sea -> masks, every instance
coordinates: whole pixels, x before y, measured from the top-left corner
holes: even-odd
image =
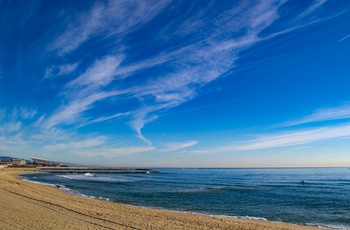
[[[37,183],[53,186],[58,184],[64,186],[60,189],[76,195],[113,202],[145,207],[214,216],[274,222],[281,222],[332,229],[350,230],[350,168],[344,168],[220,168],[216,169],[192,168],[157,168],[160,174],[49,174],[37,174],[23,175],[23,179]]]

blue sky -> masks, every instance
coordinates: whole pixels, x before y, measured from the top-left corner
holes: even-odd
[[[295,166],[350,166],[350,13],[350,2],[346,0],[308,0],[216,1],[124,0],[98,1],[88,0],[38,1],[11,1],[1,0],[0,5],[1,29],[0,38],[0,155],[12,155],[28,159],[33,156],[58,161],[111,166],[190,167],[272,167]]]

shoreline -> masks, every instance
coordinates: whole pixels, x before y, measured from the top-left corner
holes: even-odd
[[[43,228],[52,229],[65,229],[69,228],[78,229],[283,229],[287,230],[304,229],[320,229],[315,227],[301,226],[292,224],[271,222],[262,220],[246,220],[232,217],[209,215],[198,213],[190,213],[148,208],[116,203],[107,201],[79,196],[64,192],[57,188],[20,180],[18,174],[39,173],[32,169],[11,169],[7,168],[6,171],[0,171],[0,199],[5,201],[0,208],[1,215],[0,222],[5,224],[3,229],[39,229]]]

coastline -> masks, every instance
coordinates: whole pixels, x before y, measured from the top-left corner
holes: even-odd
[[[36,171],[32,169],[16,169],[6,168],[6,171],[0,171],[0,198],[1,202],[0,211],[2,214],[0,217],[1,229],[243,229],[283,229],[287,230],[304,229],[319,229],[317,228],[300,226],[289,224],[268,222],[253,220],[245,220],[230,218],[178,212],[145,208],[86,198],[63,192],[56,188],[19,180],[17,175],[28,173],[35,173]]]

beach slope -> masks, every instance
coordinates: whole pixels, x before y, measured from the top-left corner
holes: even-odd
[[[56,188],[32,183],[20,180],[16,176],[17,174],[30,173],[31,171],[10,170],[8,167],[5,171],[0,171],[0,229],[163,229],[238,229],[250,229],[254,230],[265,229],[283,229],[287,230],[304,229],[316,229],[314,228],[304,227],[285,224],[278,224],[263,222],[238,220],[229,218],[222,218],[183,213],[150,209],[119,204],[80,197],[61,192]]]

